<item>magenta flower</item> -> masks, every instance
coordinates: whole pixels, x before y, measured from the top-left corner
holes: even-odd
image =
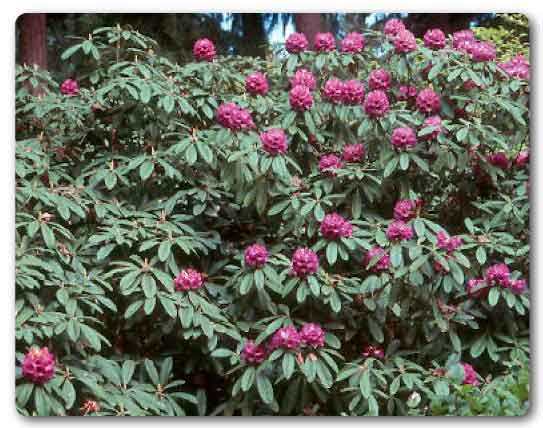
[[[417,90],[415,86],[401,85],[398,90],[397,99],[400,101],[407,101],[417,96]]]
[[[50,353],[47,347],[40,348],[32,347],[25,355],[22,364],[22,375],[31,382],[38,385],[43,385],[49,381],[54,377],[56,364],[54,354]]]
[[[400,220],[396,220],[389,224],[386,231],[386,235],[389,241],[397,241],[408,240],[413,237],[413,231],[411,227],[406,223]]]
[[[266,350],[264,346],[260,345],[256,345],[252,340],[247,340],[241,352],[241,356],[243,360],[249,364],[260,364],[265,360],[266,356]]]
[[[67,79],[61,84],[60,88],[60,92],[64,95],[69,96],[74,96],[78,94],[79,92],[79,85],[77,81],[73,79]]]
[[[245,87],[247,91],[252,95],[264,95],[268,92],[269,88],[268,82],[265,75],[260,72],[256,72],[251,74],[246,78],[245,83]]]
[[[525,59],[523,55],[518,55],[504,63],[499,64],[500,68],[503,70],[511,77],[522,80],[528,80],[530,76],[530,66],[529,62]]]
[[[444,48],[446,44],[446,37],[443,31],[439,29],[430,29],[425,33],[424,38],[424,43],[426,47],[436,50]]]
[[[312,72],[302,68],[297,70],[293,77],[289,80],[292,87],[300,85],[305,86],[312,91],[316,88],[316,80]]]
[[[494,43],[477,41],[473,42],[467,46],[467,50],[474,62],[481,62],[492,61],[496,59],[496,49]]]
[[[427,88],[420,91],[416,99],[416,105],[419,111],[424,114],[429,115],[439,113],[441,107],[441,103],[440,96],[430,88]]]
[[[354,80],[349,80],[343,83],[343,95],[342,100],[345,104],[350,105],[358,105],[363,103],[365,92],[364,85],[360,81],[352,79]]]
[[[393,40],[394,47],[396,53],[408,53],[413,51],[417,49],[416,39],[413,33],[408,30],[400,30],[396,35]]]
[[[505,288],[508,288],[510,284],[510,271],[508,266],[503,263],[491,265],[486,271],[485,276],[486,281],[491,285],[499,285]]]
[[[376,273],[390,269],[390,258],[388,253],[382,248],[376,246],[370,249],[365,255],[363,262],[364,265],[367,269],[373,259],[378,258],[378,260],[370,269],[371,271]]]
[[[342,159],[346,162],[358,162],[362,160],[365,154],[365,149],[363,145],[359,143],[357,144],[352,144],[343,146]]]
[[[321,223],[320,228],[320,232],[323,237],[328,240],[336,240],[342,237],[351,237],[353,230],[351,223],[340,215],[336,213],[332,213],[326,215]]]
[[[517,156],[515,158],[515,165],[520,168],[524,167],[528,164],[529,160],[529,154],[528,150],[524,150],[520,152],[519,152]]]
[[[327,32],[325,33],[318,33],[315,35],[314,44],[315,50],[318,52],[329,52],[335,50],[336,46],[334,37],[332,33]]]
[[[385,355],[383,348],[382,348],[378,346],[370,345],[366,345],[363,350],[362,352],[362,356],[366,358],[373,357],[371,358],[383,359]]]
[[[307,346],[310,346],[316,348],[324,346],[325,337],[325,333],[319,324],[311,323],[307,323],[302,326],[300,332],[301,342]]]
[[[255,125],[252,119],[250,112],[234,103],[223,103],[218,107],[216,114],[216,119],[219,124],[224,127],[234,131],[241,131],[255,128]]]
[[[277,128],[273,128],[266,131],[260,133],[260,137],[261,143],[263,150],[272,156],[280,155],[286,153],[288,147],[287,138],[285,133],[283,129]]]
[[[191,268],[183,269],[174,280],[174,283],[176,291],[184,291],[195,290],[199,289],[203,286],[204,282],[204,278],[203,274]]]
[[[288,327],[283,327],[277,330],[272,337],[269,344],[270,349],[273,350],[280,348],[290,349],[294,349],[299,347],[301,343],[301,339],[300,335],[294,326],[286,326]]]
[[[394,18],[392,18],[387,21],[384,26],[384,32],[387,36],[392,37],[396,37],[399,32],[405,30],[405,26],[401,20]]]
[[[298,85],[293,87],[290,91],[289,96],[289,101],[291,106],[293,110],[300,111],[305,111],[310,109],[313,105],[313,98],[310,90],[307,86]]]
[[[466,363],[461,363],[463,367],[464,371],[464,375],[463,384],[468,385],[478,386],[480,382],[479,382],[477,378],[477,374],[473,367],[470,364]]]
[[[395,128],[392,134],[390,142],[396,149],[400,150],[413,147],[417,144],[417,140],[415,131],[412,128],[406,127]]]
[[[486,298],[490,290],[487,283],[486,283],[485,279],[469,279],[466,284],[466,291],[469,297],[478,298]]]
[[[291,261],[292,267],[292,271],[295,276],[302,278],[313,274],[317,272],[319,267],[319,262],[317,254],[308,248],[298,248],[294,253]]]
[[[506,154],[503,152],[497,152],[487,156],[487,161],[492,165],[501,169],[506,170],[508,169],[510,164]]]
[[[360,52],[364,49],[365,45],[365,39],[363,35],[359,33],[355,32],[350,32],[352,33],[347,34],[341,42],[341,52],[355,54]]]
[[[213,60],[216,54],[215,47],[212,41],[206,38],[203,38],[196,41],[193,46],[193,55],[197,61],[209,61],[209,62]]]
[[[453,48],[459,50],[466,51],[469,45],[475,41],[475,37],[474,33],[470,30],[462,30],[453,33]]]
[[[459,247],[463,245],[463,241],[461,237],[455,236],[450,237],[445,231],[441,231],[437,233],[437,245],[439,249],[445,250],[449,253],[456,251]]]
[[[441,119],[438,115],[427,117],[424,121],[422,128],[432,127],[433,129],[431,133],[427,134],[422,137],[423,140],[432,140],[437,138],[442,132]]]
[[[370,89],[375,90],[383,90],[385,91],[389,89],[391,85],[391,75],[387,70],[383,69],[378,69],[372,71],[369,75],[368,86],[369,84]]]
[[[393,219],[406,222],[413,218],[418,214],[416,210],[418,206],[417,201],[408,199],[398,200],[395,205],[393,211]]]
[[[265,265],[268,259],[268,252],[265,246],[258,244],[253,244],[245,249],[244,256],[245,263],[248,267],[255,268],[260,268]]]
[[[524,279],[518,279],[514,280],[511,280],[509,285],[509,289],[515,294],[521,294],[526,291],[527,287],[527,281]]]
[[[327,80],[322,90],[322,94],[325,99],[331,103],[338,104],[343,101],[344,83],[340,80],[336,78],[332,78]]]
[[[367,115],[371,118],[379,118],[385,116],[388,112],[390,107],[388,98],[385,92],[379,90],[375,90],[368,93],[365,99],[364,104],[364,110]]]
[[[298,53],[302,52],[306,50],[308,46],[308,41],[306,37],[303,33],[298,33],[294,32],[286,40],[286,50],[290,53]]]
[[[329,155],[324,155],[320,157],[319,164],[319,170],[323,173],[328,173],[334,175],[336,169],[341,168],[343,164],[340,158],[333,154],[327,154]]]

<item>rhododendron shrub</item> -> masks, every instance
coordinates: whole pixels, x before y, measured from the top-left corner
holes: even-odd
[[[208,35],[194,41],[194,61],[177,65],[164,58],[154,41],[130,29],[101,27],[61,56],[74,64],[74,75],[56,78],[33,67],[17,67],[16,120],[16,406],[24,415],[377,415],[522,414],[527,410],[529,305],[529,133],[528,129],[529,66],[524,56],[494,61],[492,47],[469,31],[447,36],[437,27],[417,41],[406,24],[398,20],[387,22],[383,32],[355,29],[342,40],[326,33],[316,35],[313,49],[301,32],[289,36],[280,55],[268,60],[225,55]]]

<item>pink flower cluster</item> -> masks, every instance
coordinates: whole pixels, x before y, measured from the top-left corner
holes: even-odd
[[[417,144],[417,140],[415,131],[411,128],[407,127],[401,127],[393,130],[390,142],[396,149],[401,150],[413,147]]]
[[[323,173],[327,173],[333,175],[335,170],[341,168],[343,164],[340,158],[333,154],[322,155],[319,161],[319,170]]]
[[[204,278],[203,274],[191,268],[188,268],[181,271],[174,280],[174,284],[176,291],[184,291],[195,290],[199,289],[203,286],[204,282]]]
[[[265,359],[267,354],[265,346],[255,344],[253,340],[247,340],[241,352],[241,356],[244,361],[250,364],[258,364],[262,363]]]
[[[393,219],[406,222],[410,220],[415,217],[416,217],[417,213],[417,209],[420,205],[419,200],[402,199],[404,200],[398,200],[395,205],[393,211]]]
[[[299,278],[303,278],[313,274],[317,272],[319,267],[319,262],[317,254],[309,248],[298,248],[294,253],[291,260],[292,273]]]
[[[480,382],[478,381],[477,376],[478,376],[473,366],[467,363],[461,363],[463,367],[464,373],[463,384],[468,385],[478,386]]]
[[[322,91],[323,98],[332,103],[337,104],[342,103],[352,105],[361,104],[363,101],[365,92],[363,84],[359,81],[353,79],[344,82],[336,78],[330,78],[325,84]]]
[[[306,346],[310,346],[314,348],[323,347],[325,340],[325,332],[319,324],[313,323],[305,323],[302,327],[300,331],[301,342]]]
[[[431,49],[435,49],[436,50],[444,48],[446,44],[446,37],[444,32],[440,29],[429,29],[424,35],[423,39],[425,46]]]
[[[322,90],[322,94],[324,98],[328,101],[332,103],[337,104],[341,103],[343,100],[344,87],[344,83],[340,80],[336,78],[332,78],[327,80]]]
[[[248,267],[255,268],[260,268],[265,265],[268,259],[269,254],[265,246],[258,244],[253,244],[246,248],[244,253],[244,257],[245,263]]]
[[[215,47],[212,41],[206,38],[203,38],[196,41],[193,46],[193,55],[197,61],[212,61],[216,55]]]
[[[50,353],[47,347],[40,348],[32,347],[26,354],[22,363],[22,375],[31,382],[35,384],[41,385],[46,383],[54,377],[56,364],[54,355]]]
[[[274,350],[279,348],[290,349],[294,349],[299,347],[302,341],[300,334],[294,326],[287,326],[278,329],[273,335],[269,343],[269,349]]]
[[[515,165],[520,168],[524,167],[528,164],[529,160],[529,152],[526,150],[522,150],[524,151],[519,152],[515,158]]]
[[[350,144],[343,147],[342,157],[343,161],[348,162],[358,162],[362,160],[365,154],[365,149],[363,144],[358,143],[356,144]]]
[[[441,133],[443,129],[441,125],[442,123],[440,116],[436,115],[429,117],[425,119],[423,123],[422,128],[427,128],[431,127],[434,129],[430,133],[423,136],[422,139],[425,140],[432,140],[437,138]]]
[[[449,236],[445,231],[441,231],[437,233],[437,247],[443,250],[445,250],[449,253],[456,251],[459,247],[463,245],[463,241],[461,237],[457,236]]]
[[[396,37],[399,32],[405,30],[405,26],[401,20],[394,18],[392,18],[387,21],[384,26],[384,30],[383,30],[385,34],[386,35],[392,38]]]
[[[396,96],[399,101],[408,101],[411,99],[415,98],[417,95],[417,88],[414,86],[402,85],[398,88],[398,92]]]
[[[290,91],[289,96],[289,101],[291,106],[293,110],[300,111],[305,111],[310,109],[313,105],[313,98],[311,94],[311,90],[307,87],[302,85],[298,85],[293,87]]]
[[[368,93],[364,102],[364,110],[367,115],[371,118],[380,118],[384,116],[388,113],[390,106],[388,98],[385,92],[381,90],[375,90]]]
[[[496,50],[495,45],[489,42],[479,41],[474,41],[467,45],[466,51],[467,50],[474,62],[481,62],[492,61],[496,59]]]
[[[385,91],[389,89],[391,85],[391,75],[387,70],[383,69],[373,70],[369,75],[368,82],[370,89],[375,90],[383,90]]]
[[[245,87],[247,91],[252,95],[264,95],[268,92],[269,88],[268,82],[265,75],[260,72],[255,72],[246,77],[245,83]]]
[[[308,41],[306,37],[303,33],[299,33],[295,32],[290,35],[286,40],[286,50],[290,53],[298,53],[302,52],[306,50],[308,46]]]
[[[289,80],[292,87],[300,85],[309,88],[312,92],[316,87],[316,80],[312,72],[302,68],[297,70],[293,77]]]
[[[79,92],[79,85],[77,81],[73,79],[67,79],[61,84],[60,89],[61,93],[67,96],[74,96],[78,94]]]
[[[502,152],[497,152],[487,156],[487,161],[492,165],[496,167],[501,169],[506,170],[509,168],[510,163],[506,153]]]
[[[277,128],[273,128],[260,133],[260,138],[263,150],[272,156],[280,155],[286,153],[288,147],[287,138],[285,133],[283,129]]]
[[[336,240],[343,237],[351,237],[353,230],[351,223],[343,217],[337,213],[332,213],[326,215],[321,223],[320,228],[320,232],[323,237],[328,240]]]
[[[408,240],[413,237],[413,229],[406,223],[400,220],[395,220],[387,226],[386,234],[388,241],[397,241]]]
[[[478,298],[485,297],[488,293],[490,287],[497,286],[508,289],[515,294],[521,294],[527,289],[527,283],[525,279],[511,279],[511,273],[508,266],[503,263],[499,263],[490,266],[485,273],[484,279],[470,279],[466,285],[466,291],[469,296]]]
[[[241,131],[255,128],[255,125],[249,111],[232,102],[228,103],[224,103],[219,106],[216,113],[217,122],[224,127],[234,131]]]
[[[352,33],[347,34],[341,42],[341,52],[355,54],[360,52],[364,49],[365,45],[365,39],[363,35],[359,33],[355,32],[350,32]]]
[[[314,47],[317,52],[327,52],[334,51],[336,47],[335,39],[332,33],[328,32],[324,33],[316,33],[314,41]]]
[[[476,40],[473,31],[469,30],[462,30],[453,33],[453,40],[452,44],[454,49],[466,51],[469,45]]]
[[[382,248],[377,246],[370,249],[365,255],[363,262],[364,265],[367,269],[373,259],[378,259],[376,263],[370,268],[371,271],[376,273],[390,269],[390,257],[388,253]]]
[[[413,33],[408,30],[400,30],[396,35],[393,40],[394,47],[396,53],[408,53],[416,50],[417,46],[416,39]]]
[[[529,62],[525,59],[523,55],[518,55],[504,63],[499,64],[500,68],[504,71],[510,76],[517,79],[524,80],[528,80],[530,76],[530,66]]]
[[[368,358],[370,357],[379,359],[383,359],[385,355],[384,349],[378,346],[371,345],[367,345],[363,348],[362,355],[363,357]]]
[[[416,99],[416,105],[419,111],[424,114],[428,115],[435,114],[439,112],[441,108],[441,103],[440,96],[430,88],[427,88],[420,91]]]

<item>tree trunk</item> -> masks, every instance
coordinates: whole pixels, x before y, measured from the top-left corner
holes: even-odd
[[[304,33],[308,40],[310,49],[313,49],[315,35],[319,32],[324,31],[323,25],[323,21],[321,15],[317,13],[295,13],[295,19],[296,31],[299,32]]]
[[[265,57],[266,53],[267,38],[264,29],[263,16],[259,13],[243,13],[241,17],[242,21],[243,34],[242,37],[242,43],[240,50],[243,55]]]
[[[37,13],[35,14],[23,14],[18,19],[18,23],[20,34],[20,43],[19,47],[20,55],[20,63],[28,65],[36,65],[43,69],[47,69],[47,42],[46,13]]]

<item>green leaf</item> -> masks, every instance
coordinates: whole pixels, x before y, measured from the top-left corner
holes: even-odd
[[[332,265],[336,262],[338,253],[338,245],[336,242],[332,241],[333,242],[329,242],[326,248],[326,256],[329,264]]]
[[[488,301],[491,307],[492,306],[496,306],[499,300],[500,296],[500,291],[498,287],[492,287],[489,292],[488,297]]]
[[[370,372],[368,368],[366,368],[362,374],[360,381],[359,387],[362,394],[367,400],[372,394],[372,390],[370,376]]]
[[[256,374],[257,389],[259,394],[261,398],[264,403],[269,404],[273,402],[274,398],[274,394],[273,387],[270,381],[266,376],[261,373]]]
[[[255,374],[256,372],[254,367],[248,367],[243,374],[241,378],[241,387],[242,391],[246,392],[247,391],[251,388],[254,382],[255,378]]]
[[[487,255],[484,247],[478,247],[476,251],[476,256],[478,263],[482,266],[484,265],[487,259]]]
[[[134,315],[141,307],[143,305],[143,301],[139,300],[132,303],[128,306],[124,314],[124,319],[128,319]]]
[[[143,276],[142,283],[143,290],[145,295],[148,299],[153,297],[155,296],[157,291],[156,282],[154,278],[148,273]]]
[[[51,228],[44,223],[42,223],[41,226],[41,230],[43,239],[47,247],[53,249],[56,247],[56,241],[55,236]]]
[[[168,240],[166,240],[161,243],[158,250],[158,256],[160,261],[164,262],[169,256],[171,251],[172,243]]]
[[[282,361],[282,367],[284,376],[288,381],[292,375],[294,371],[295,367],[295,360],[294,356],[290,353],[288,353],[288,352],[284,354]]]
[[[122,380],[125,385],[129,384],[130,380],[131,380],[135,370],[136,365],[134,361],[130,360],[125,360],[122,365],[121,374]]]
[[[140,166],[139,170],[140,178],[144,181],[148,179],[150,177],[154,170],[154,163],[149,160],[145,160]]]

